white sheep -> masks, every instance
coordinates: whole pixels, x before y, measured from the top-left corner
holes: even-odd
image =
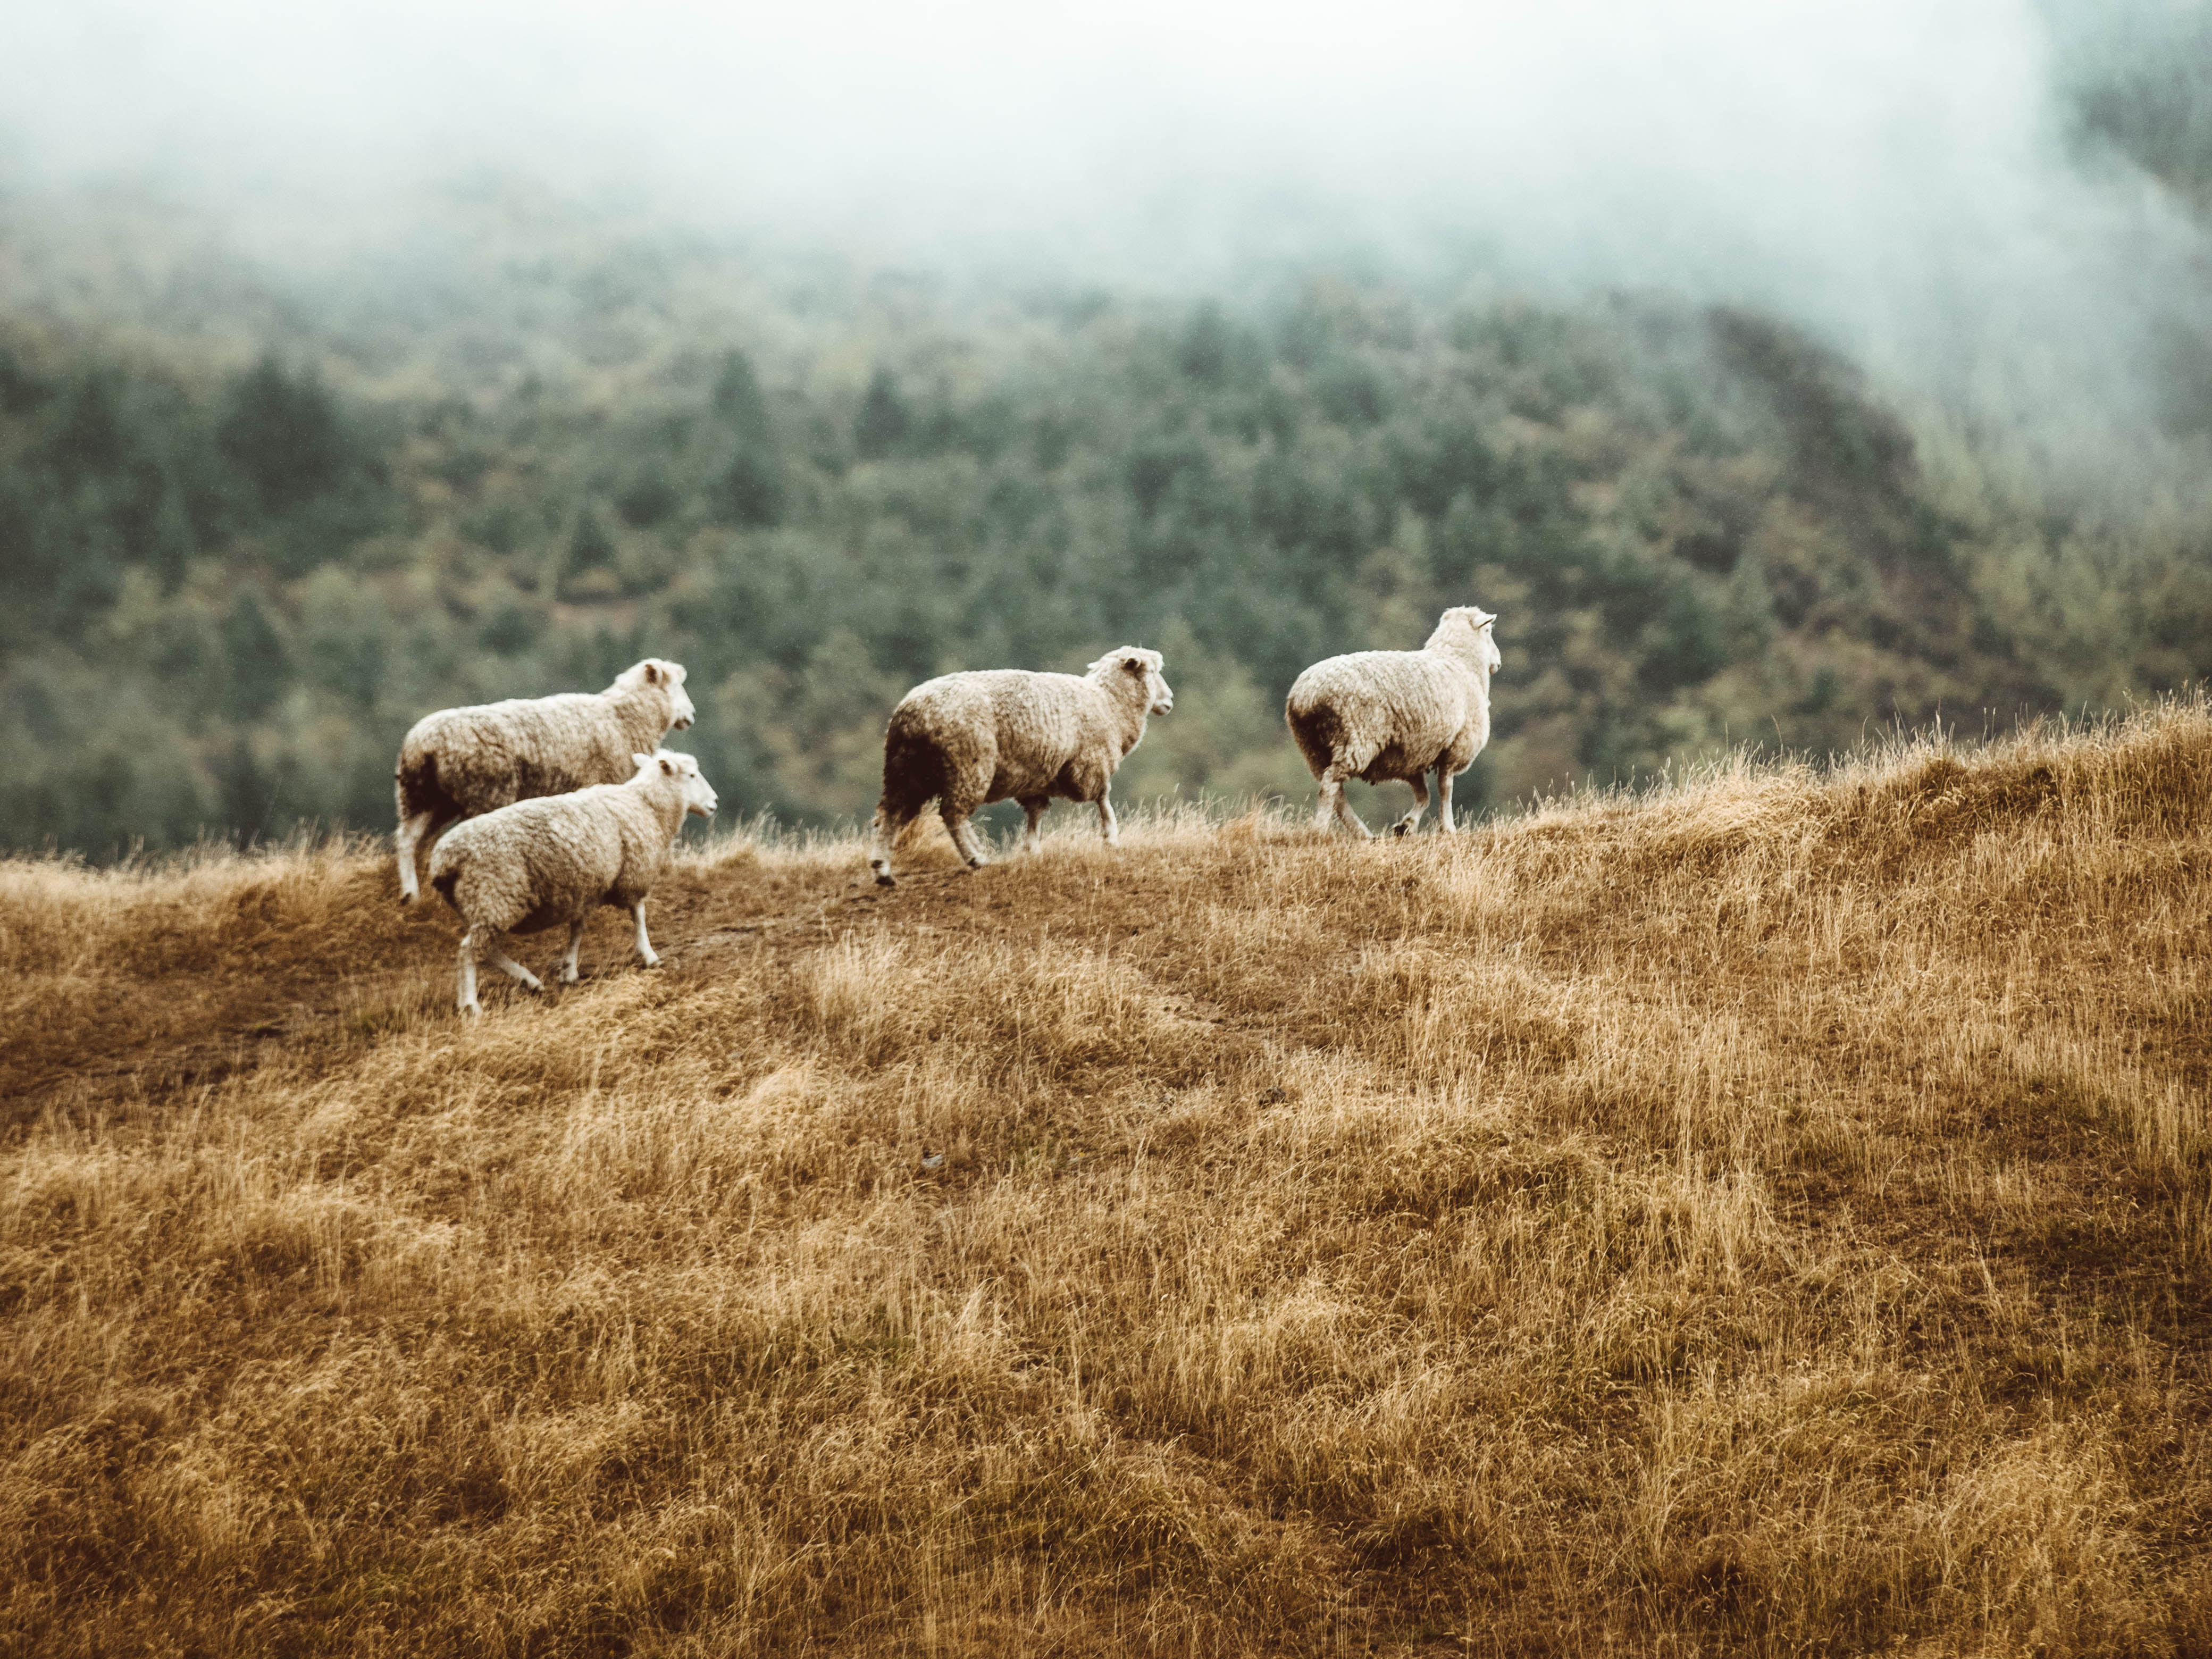
[[[501,933],[535,933],[566,921],[570,933],[559,974],[562,983],[576,982],[580,939],[590,912],[602,904],[630,909],[635,920],[637,951],[648,968],[659,964],[646,931],[645,899],[668,861],[687,813],[711,817],[717,798],[691,756],[663,751],[631,756],[635,775],[626,782],[520,801],[459,823],[441,840],[430,857],[430,883],[461,915],[465,927],[459,946],[459,1007],[464,1014],[481,1015],[476,988],[477,947],[486,945],[491,962],[535,993],[542,982],[491,942]]]
[[[969,816],[980,805],[1007,799],[1018,799],[1027,815],[1022,849],[1036,848],[1039,821],[1054,797],[1097,804],[1104,840],[1118,846],[1118,824],[1108,793],[1114,771],[1144,735],[1148,715],[1170,713],[1174,695],[1161,674],[1163,659],[1157,651],[1123,646],[1096,660],[1085,676],[1010,670],[958,672],[932,679],[912,690],[891,714],[886,732],[882,797],[872,826],[870,865],[878,884],[891,885],[890,850],[899,835],[933,797],[957,849],[971,869],[988,862]]]
[[[416,864],[419,848],[450,824],[527,799],[564,793],[594,785],[620,783],[630,775],[633,753],[656,750],[669,730],[690,727],[696,710],[684,687],[686,672],[681,664],[648,658],[625,670],[605,692],[567,694],[447,709],[418,720],[404,739],[395,774],[400,902],[405,905],[418,897]]]
[[[1408,835],[1429,802],[1424,775],[1433,769],[1438,777],[1440,827],[1453,830],[1452,781],[1486,746],[1491,730],[1489,679],[1503,661],[1492,636],[1493,616],[1471,605],[1447,609],[1425,646],[1419,651],[1367,651],[1334,657],[1309,667],[1296,679],[1285,706],[1288,727],[1321,787],[1316,828],[1327,832],[1334,816],[1364,836],[1370,833],[1343,797],[1343,782],[1353,775],[1372,783],[1397,780],[1409,783],[1415,795],[1414,808],[1394,826],[1394,834]]]

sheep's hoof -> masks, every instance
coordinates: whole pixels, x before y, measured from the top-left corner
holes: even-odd
[[[398,901],[400,906],[404,908],[410,905],[415,901],[416,894],[402,891],[398,896]]]
[[[1401,820],[1393,826],[1392,833],[1395,837],[1403,838],[1409,835],[1413,827],[1409,821]]]
[[[878,871],[874,877],[875,884],[881,887],[890,887],[896,884],[894,877],[887,871]]]

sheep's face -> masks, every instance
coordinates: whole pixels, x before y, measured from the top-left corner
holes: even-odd
[[[1495,642],[1493,630],[1495,617],[1476,606],[1462,606],[1448,609],[1440,620],[1437,634],[1458,633],[1471,642],[1483,672],[1490,674],[1502,666],[1502,656]]]
[[[695,723],[696,708],[684,689],[687,671],[683,665],[659,659],[646,659],[623,672],[616,682],[618,688],[631,689],[645,685],[656,685],[664,688],[669,698],[672,729],[688,729]]]
[[[694,756],[662,750],[652,755],[633,754],[633,759],[641,774],[657,770],[663,777],[680,780],[686,814],[710,818],[718,808],[718,796],[710,783],[703,778]]]
[[[1159,653],[1140,647],[1127,647],[1115,649],[1091,665],[1094,678],[1104,678],[1117,674],[1128,676],[1143,686],[1149,715],[1164,715],[1172,712],[1173,694],[1161,671],[1164,659]]]

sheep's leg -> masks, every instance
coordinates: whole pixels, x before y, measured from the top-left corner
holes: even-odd
[[[579,962],[580,945],[586,928],[586,922],[582,918],[571,921],[568,946],[560,965],[559,981],[564,984],[574,984],[580,981]]]
[[[477,932],[473,927],[465,930],[460,941],[459,951],[459,978],[458,1010],[462,1015],[481,1017],[483,1012],[477,994]]]
[[[1403,838],[1413,833],[1429,803],[1429,795],[1425,775],[1417,775],[1408,781],[1415,797],[1413,808],[1394,825],[1392,834]]]
[[[880,806],[872,823],[868,863],[877,884],[887,886],[895,884],[890,866],[891,850],[899,836],[912,820],[912,814],[902,816],[884,806]]]
[[[1049,797],[1033,797],[1022,799],[1019,803],[1027,817],[1020,849],[1026,854],[1038,851],[1040,842],[1039,823],[1050,805]]]
[[[649,968],[659,966],[661,959],[653,948],[647,933],[644,901],[641,898],[631,906],[636,926],[636,946],[644,965]]]
[[[487,954],[492,964],[520,982],[531,992],[537,993],[543,989],[542,981],[527,969],[507,956],[495,945],[488,945]]]
[[[1335,815],[1364,838],[1370,838],[1372,833],[1351,806],[1343,792],[1342,782],[1340,779],[1336,785],[1334,805]]]
[[[429,832],[434,815],[432,811],[426,810],[405,817],[400,821],[396,836],[401,904],[410,903],[419,896],[419,888],[416,865],[418,850],[423,837]]]
[[[1108,846],[1119,848],[1118,821],[1109,797],[1102,793],[1097,803],[1102,834]]]
[[[970,869],[980,868],[990,861],[981,844],[981,838],[969,819],[968,812],[940,802],[940,816],[957,849]]]
[[[1437,769],[1438,816],[1441,832],[1448,834],[1454,832],[1453,788],[1454,775],[1447,766],[1440,766]]]
[[[1330,828],[1332,817],[1340,820],[1364,839],[1372,834],[1345,799],[1343,785],[1348,769],[1341,769],[1333,763],[1323,770],[1320,777],[1320,798],[1316,823],[1316,830],[1326,834]]]
[[[970,819],[963,817],[960,823],[960,842],[963,854],[971,868],[979,868],[991,861],[980,832]]]

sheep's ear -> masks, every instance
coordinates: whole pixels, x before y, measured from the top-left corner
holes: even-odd
[[[1140,676],[1146,672],[1147,665],[1141,654],[1132,653],[1124,657],[1122,665],[1127,671]]]
[[[644,682],[648,684],[657,684],[660,683],[662,677],[657,664],[649,660],[644,665]]]
[[[654,756],[644,753],[634,752],[631,757],[636,769],[641,771],[650,768],[653,763]]]
[[[664,756],[659,758],[659,765],[664,775],[675,776],[677,769],[673,763],[667,757]]]

